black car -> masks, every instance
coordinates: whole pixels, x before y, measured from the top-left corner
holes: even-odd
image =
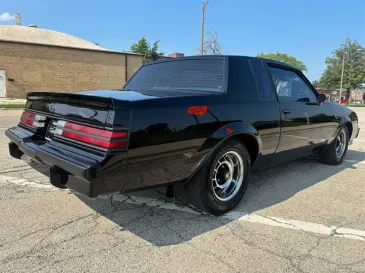
[[[317,154],[322,162],[335,165],[343,161],[349,144],[359,133],[357,114],[345,107],[327,102],[325,95],[318,94],[303,74],[295,67],[279,62],[265,59],[239,56],[199,56],[163,60],[143,65],[124,86],[123,91],[106,90],[75,93],[32,92],[28,94],[25,110],[17,127],[7,129],[6,134],[11,141],[9,146],[12,157],[25,159],[32,167],[49,176],[52,184],[61,188],[67,187],[93,198],[99,195],[114,194],[175,182],[181,183],[189,192],[194,206],[216,215],[223,214],[236,206],[243,196],[247,187],[250,172],[313,154]]]

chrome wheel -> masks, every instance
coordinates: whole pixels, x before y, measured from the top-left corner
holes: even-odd
[[[213,189],[214,194],[217,199],[221,201],[227,201],[233,198],[237,193],[241,187],[243,179],[244,173],[244,167],[243,160],[239,153],[232,151],[228,151],[220,157],[220,158],[214,166],[212,183]]]
[[[341,129],[341,130],[338,135],[336,139],[336,146],[335,144],[336,151],[336,155],[339,159],[342,158],[342,157],[345,152],[347,144],[347,137],[346,133],[344,129]]]

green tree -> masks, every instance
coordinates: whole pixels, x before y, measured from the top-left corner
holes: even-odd
[[[320,82],[317,80],[316,80],[312,81],[312,83],[313,87],[317,88],[320,87]]]
[[[349,98],[351,94],[351,89],[360,88],[365,82],[365,50],[357,41],[353,41],[347,38],[344,44],[342,44],[339,48],[332,52],[332,57],[327,57],[325,62],[327,66],[324,72],[321,77],[320,82],[323,87],[328,88],[335,89],[339,89],[340,87],[342,68],[342,64],[344,64],[343,77],[343,87],[346,91],[347,103]]]
[[[145,37],[142,37],[138,42],[131,45],[130,50],[135,53],[138,53],[143,55],[143,63],[144,63],[160,59],[164,56],[164,53],[158,52],[159,41],[154,42],[152,48],[149,43]]]
[[[296,67],[302,71],[307,71],[307,67],[305,66],[303,62],[300,61],[294,57],[284,53],[277,52],[275,53],[260,53],[256,56],[259,57],[275,60],[287,63],[288,64],[290,64]]]

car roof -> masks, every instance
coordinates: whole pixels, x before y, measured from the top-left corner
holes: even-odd
[[[200,56],[202,55],[198,55],[196,56],[191,56],[172,58],[166,58],[150,62],[143,64],[143,66],[150,65],[152,64],[165,62],[182,60],[189,59],[196,59],[217,58],[244,58],[255,59],[259,59],[271,64],[282,66],[300,71],[299,68],[287,63],[275,60],[265,58],[248,56],[238,55],[208,55]]]

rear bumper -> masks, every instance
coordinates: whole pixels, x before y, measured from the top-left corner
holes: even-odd
[[[33,168],[50,178],[50,183],[55,186],[61,188],[69,188],[82,194],[88,197],[94,198],[101,194],[108,194],[122,191],[124,184],[123,178],[116,183],[111,179],[102,179],[102,174],[106,173],[101,167],[103,160],[99,161],[92,157],[88,158],[83,155],[77,154],[77,149],[73,150],[73,156],[63,153],[61,150],[54,148],[50,145],[40,145],[31,139],[32,135],[25,130],[17,127],[6,130],[6,136],[10,139],[9,148],[10,155],[16,158],[23,160]]]

